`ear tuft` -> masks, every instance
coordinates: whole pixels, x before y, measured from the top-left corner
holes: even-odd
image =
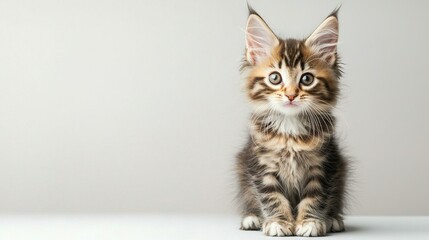
[[[249,12],[249,16],[253,14],[258,15],[260,17],[259,15],[252,7],[249,3],[250,2],[247,2],[248,12]]]
[[[331,64],[331,65],[335,63],[337,50],[338,38],[339,27],[337,15],[338,9],[336,9],[331,15],[322,22],[318,27],[307,39],[305,43],[308,46],[313,49],[313,51],[320,54],[324,60]]]
[[[341,5],[339,6],[332,11],[331,14],[330,13],[328,17],[331,17],[332,16],[338,19],[338,13],[340,10],[342,6]]]
[[[246,57],[248,62],[252,64],[256,64],[260,62],[270,56],[273,48],[279,44],[279,40],[265,22],[253,9],[249,8],[250,14],[248,18],[246,30]]]

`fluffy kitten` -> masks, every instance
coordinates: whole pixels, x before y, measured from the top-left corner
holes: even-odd
[[[289,39],[280,39],[273,33],[266,23],[255,11],[251,10],[247,21],[246,38],[246,55],[242,70],[245,75],[247,94],[252,107],[252,114],[250,122],[250,136],[247,144],[237,156],[237,169],[240,187],[239,197],[243,205],[243,216],[241,228],[245,230],[261,230],[268,236],[296,235],[301,236],[322,236],[331,231],[344,231],[344,226],[342,218],[347,167],[346,160],[340,152],[335,135],[335,119],[332,114],[339,92],[338,82],[341,75],[337,54],[338,26],[337,10],[328,16],[309,37],[303,40]]]

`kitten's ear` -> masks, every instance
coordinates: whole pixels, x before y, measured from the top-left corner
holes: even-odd
[[[252,11],[248,18],[246,30],[246,55],[247,61],[253,64],[259,63],[263,60],[270,56],[273,48],[279,44],[279,40],[261,17],[257,14]]]
[[[305,44],[316,52],[320,54],[324,60],[330,64],[334,64],[336,60],[337,51],[338,35],[339,24],[338,23],[337,12],[335,12],[325,19],[311,35],[306,39]]]

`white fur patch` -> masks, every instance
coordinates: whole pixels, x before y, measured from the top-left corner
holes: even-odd
[[[299,135],[303,133],[305,133],[305,128],[300,120],[296,117],[284,117],[283,121],[281,122],[281,126],[279,129],[281,133],[284,133],[292,135]]]
[[[304,220],[304,221],[300,223],[296,226],[296,230],[295,234],[298,236],[310,237],[311,236],[322,236],[326,235],[326,224],[323,222],[319,220]]]
[[[241,222],[242,229],[246,230],[255,229],[260,229],[260,222],[258,217],[254,216],[247,216],[242,219],[242,224]]]
[[[263,233],[268,236],[289,236],[293,235],[292,228],[292,224],[288,223],[284,221],[270,221],[263,225]]]
[[[307,133],[305,127],[302,123],[300,119],[296,116],[289,116],[281,114],[277,115],[274,115],[269,117],[264,121],[268,121],[272,124],[271,127],[272,129],[277,130],[278,133],[292,135],[299,135]]]

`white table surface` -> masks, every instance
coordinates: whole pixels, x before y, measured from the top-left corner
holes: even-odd
[[[239,231],[239,216],[203,215],[154,215],[0,215],[0,240],[36,240],[40,239],[47,240],[96,240],[100,239],[113,240],[172,240],[176,239],[191,240],[216,240],[243,239],[247,240],[260,239],[270,239],[258,231]],[[326,238],[345,239],[429,239],[429,217],[355,217],[346,217],[346,232],[338,233],[332,233]],[[305,239],[297,237],[288,237],[295,239]]]

